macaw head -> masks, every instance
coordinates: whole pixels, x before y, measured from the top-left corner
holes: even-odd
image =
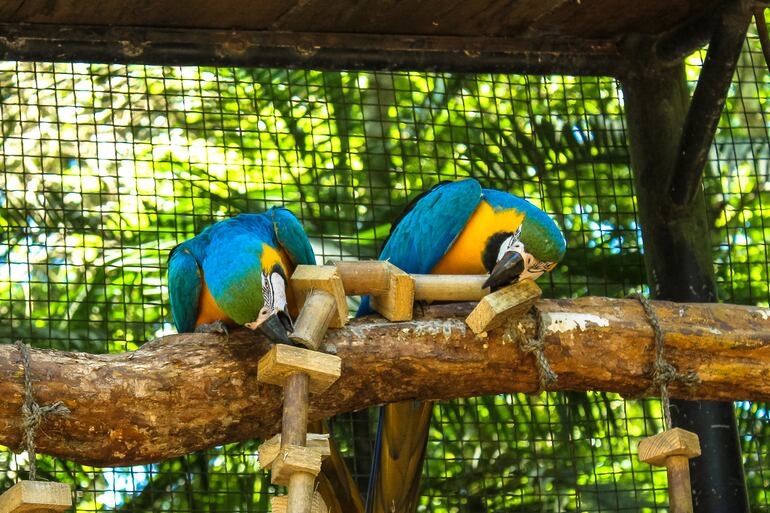
[[[289,310],[287,298],[287,285],[288,281],[283,268],[275,262],[271,267],[263,267],[261,275],[262,283],[262,293],[263,305],[259,311],[256,321],[246,324],[247,327],[261,331],[272,343],[279,343],[292,344],[289,335],[294,329]]]
[[[515,209],[524,213],[524,218],[514,231],[498,231],[489,238],[482,258],[484,265],[490,274],[484,285],[494,290],[521,280],[528,279],[535,280],[548,271],[552,270],[563,257],[566,249],[565,239],[555,222],[544,212],[528,202],[514,197],[517,201]],[[491,196],[493,201],[495,191],[485,190],[485,196]],[[506,195],[509,199],[514,196]]]

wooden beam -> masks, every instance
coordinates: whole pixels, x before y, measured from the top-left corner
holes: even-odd
[[[319,32],[296,32],[269,30],[229,30],[189,28],[48,24],[36,23],[0,23],[0,57],[4,60],[40,60],[48,62],[89,62],[134,64],[275,67],[345,70],[349,69],[529,73],[537,74],[614,75],[623,64],[623,59],[614,40],[584,39],[567,36],[557,38],[547,34],[540,37],[510,37],[379,34]]]
[[[346,328],[330,330],[320,350],[337,354],[342,360],[342,377],[324,393],[313,398],[308,415],[311,420],[383,403],[416,398],[438,399],[535,390],[539,383],[533,356],[522,353],[512,340],[514,336],[535,337],[537,311],[541,317],[546,358],[559,377],[553,389],[611,391],[634,397],[648,391],[654,352],[653,332],[639,302],[628,299],[583,298],[540,301],[535,310],[479,338],[463,323],[474,304],[459,304],[430,307],[426,316],[414,321],[395,323],[373,316],[352,321]],[[271,346],[260,334],[239,329],[226,338],[210,334],[171,335],[148,343],[135,352],[107,355],[31,350],[31,368],[37,400],[45,405],[61,399],[72,412],[66,418],[46,419],[37,439],[38,451],[98,466],[124,466],[162,460],[214,445],[254,438],[268,438],[278,432],[281,421],[282,389],[257,381],[257,361]],[[770,400],[770,309],[721,304],[683,304],[655,301],[653,305],[665,333],[666,357],[680,372],[696,372],[701,382],[690,388],[676,382],[669,387],[673,398]],[[15,346],[1,345],[0,358],[0,444],[17,448],[21,440],[21,408],[23,397],[20,356]]]
[[[671,198],[676,206],[690,205],[702,185],[702,175],[729,89],[752,16],[755,3],[753,0],[735,0],[724,2],[723,10],[710,41],[709,46],[685,120],[670,186]]]

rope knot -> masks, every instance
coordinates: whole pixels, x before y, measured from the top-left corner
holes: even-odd
[[[18,340],[15,344],[21,355],[24,381],[24,402],[21,408],[23,433],[22,437],[21,448],[28,452],[30,469],[28,477],[32,480],[36,480],[36,457],[35,434],[45,418],[52,415],[57,416],[65,416],[71,412],[61,400],[49,405],[39,405],[34,399],[32,387],[29,346]]]
[[[517,329],[517,336],[515,337],[521,350],[528,354],[532,354],[535,358],[538,374],[538,380],[539,386],[536,393],[541,392],[557,382],[558,376],[552,369],[544,353],[544,337],[542,323],[539,311],[536,307],[533,307],[537,324],[536,331],[536,337],[532,338],[526,338],[523,334],[521,329]]]
[[[700,379],[696,372],[681,373],[670,363],[665,359],[664,350],[664,337],[660,322],[649,300],[639,293],[630,295],[641,303],[648,320],[654,331],[655,345],[655,359],[652,371],[652,382],[651,389],[659,389],[660,392],[665,425],[665,429],[669,429],[672,425],[670,409],[670,400],[668,386],[675,381],[690,386],[700,383]]]

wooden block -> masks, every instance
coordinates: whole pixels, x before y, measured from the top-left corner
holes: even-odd
[[[260,465],[263,468],[269,468],[271,464],[279,454],[281,445],[281,434],[279,433],[260,445],[258,452]],[[330,456],[331,452],[329,438],[329,434],[321,434],[307,433],[306,446],[314,450],[318,451],[321,455],[322,460]]]
[[[296,373],[306,373],[309,378],[309,389],[311,393],[319,393],[324,391],[341,376],[341,359],[337,356],[283,344],[276,344],[258,361],[258,381],[283,386],[289,376]]]
[[[336,313],[330,323],[330,327],[339,328],[345,326],[348,320],[348,306],[341,277],[335,266],[322,266],[300,265],[295,269],[290,281],[293,292],[299,307],[303,306],[310,291],[316,289],[326,291],[336,299]]]
[[[288,505],[288,496],[285,495],[281,496],[275,496],[271,498],[271,509],[272,513],[287,513]],[[329,510],[319,492],[314,492],[312,502],[310,513],[329,513]]]
[[[414,300],[419,301],[479,301],[489,293],[489,288],[482,288],[489,275],[430,275],[412,274],[415,284]]]
[[[678,428],[674,428],[644,439],[641,441],[638,447],[639,460],[657,466],[666,466],[666,459],[673,456],[682,456],[689,459],[700,455],[701,451],[698,436],[694,433]]]
[[[415,287],[414,280],[411,276],[389,262],[384,262],[389,272],[388,290],[384,293],[379,295],[371,295],[371,303],[372,308],[390,321],[398,321],[411,320],[413,317],[413,306],[415,294]]]
[[[0,495],[0,513],[5,513],[60,512],[72,507],[72,494],[69,485],[62,483],[34,481],[20,481]]]
[[[542,295],[542,291],[533,280],[527,279],[503,288],[484,297],[466,319],[466,323],[474,333],[478,334],[500,326],[507,320],[525,314]]]
[[[271,483],[286,486],[289,484],[291,475],[298,471],[316,476],[320,473],[322,459],[321,452],[312,448],[296,445],[284,445],[271,463]]]
[[[346,296],[347,295],[381,295],[387,292],[389,286],[390,276],[390,268],[388,263],[384,261],[340,261],[330,263],[335,265],[341,277]]]
[[[297,319],[294,324],[294,329],[289,337],[293,341],[310,349],[317,350],[320,346],[331,322],[336,314],[336,302],[334,297],[326,291],[315,289],[308,294]]]

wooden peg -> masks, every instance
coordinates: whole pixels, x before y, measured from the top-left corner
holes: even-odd
[[[386,292],[382,294],[371,294],[370,303],[373,309],[390,321],[398,321],[411,320],[413,317],[413,306],[415,294],[415,285],[413,277],[392,264],[388,262],[383,262],[388,270],[388,287]]]
[[[277,343],[258,363],[258,379],[263,382],[280,385],[284,387],[281,446],[278,456],[273,458],[270,464],[273,481],[288,485],[287,508],[288,513],[306,513],[311,511],[315,479],[320,470],[321,460],[321,451],[306,447],[307,441],[308,401],[310,391],[321,392],[330,386],[341,375],[341,359],[335,356],[300,348]]]
[[[310,291],[294,324],[294,331],[290,334],[290,339],[310,349],[317,350],[337,312],[337,306],[335,298],[324,290],[316,289]]]
[[[485,296],[481,299],[476,307],[466,319],[466,323],[474,333],[478,334],[495,328],[503,324],[507,319],[520,316],[527,312],[542,295],[542,291],[534,281],[528,279],[513,284]]]
[[[690,458],[700,456],[701,452],[698,436],[694,433],[678,428],[674,428],[644,439],[640,443],[638,448],[639,460],[656,466],[665,466],[667,470],[669,498],[669,505],[671,513],[693,513],[689,463]]]
[[[258,452],[260,465],[263,468],[269,468],[272,463],[279,455],[281,446],[281,434],[277,434],[260,445]],[[329,438],[329,434],[320,434],[308,433],[306,437],[306,447],[319,452],[322,460],[330,456],[331,452]]]
[[[370,295],[379,296],[387,293],[390,280],[390,263],[383,261],[337,261],[329,263],[335,266],[341,277],[343,285],[346,295]]]
[[[482,286],[488,277],[487,275],[429,275],[413,274],[415,285],[414,300],[419,301],[479,301],[489,293],[489,289]]]
[[[34,481],[20,481],[0,495],[0,513],[50,513],[64,511],[72,506],[72,494],[69,485],[62,483]]]
[[[293,293],[300,308],[305,304],[307,297],[312,290],[321,290],[330,294],[336,301],[335,315],[331,319],[329,326],[336,328],[344,327],[348,320],[348,306],[341,277],[335,266],[322,266],[298,265],[292,275],[290,281]]]
[[[275,496],[271,498],[271,509],[272,513],[288,513],[288,496],[284,495],[282,496]],[[329,513],[329,510],[322,498],[319,492],[314,492],[312,499],[312,503],[310,513]]]
[[[291,476],[297,473],[304,473],[311,474],[314,480],[320,471],[322,460],[322,452],[313,448],[289,444],[281,447],[277,456],[271,463],[271,483],[286,486],[290,484]]]
[[[387,319],[393,321],[412,320],[415,288],[414,278],[388,261],[367,261],[365,262],[338,262],[334,263],[341,277],[345,293],[349,295],[370,295],[370,306]]]
[[[278,385],[285,386],[290,376],[300,373],[306,374],[309,380],[309,391],[313,393],[322,393],[341,376],[341,359],[336,356],[283,344],[276,344],[258,361],[258,381]]]

